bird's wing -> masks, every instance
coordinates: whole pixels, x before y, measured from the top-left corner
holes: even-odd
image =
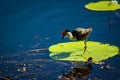
[[[81,34],[83,34],[90,33],[92,30],[91,26],[90,28],[77,28],[74,30],[80,33]]]

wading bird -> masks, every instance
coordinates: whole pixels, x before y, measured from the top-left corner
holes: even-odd
[[[87,40],[87,39],[89,35],[92,31],[92,30],[91,26],[90,28],[77,28],[72,31],[72,32],[69,30],[63,30],[62,33],[62,39],[64,39],[64,37],[68,37],[70,40],[77,40],[84,41],[84,45],[85,45],[84,49],[84,53],[85,53],[87,46],[86,44]]]

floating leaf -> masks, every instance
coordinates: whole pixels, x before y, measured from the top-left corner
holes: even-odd
[[[91,2],[85,5],[85,9],[86,8],[90,10],[97,11],[114,11],[118,9],[120,9],[120,4],[116,3],[112,3],[112,1],[100,1],[96,2]]]
[[[83,56],[84,50],[84,43],[81,41],[77,41],[79,42],[73,42],[59,43],[55,45],[50,46],[49,49],[49,50],[51,53],[50,52],[50,57],[55,60],[61,60],[76,61],[88,61],[86,60],[90,57],[92,57],[94,62],[99,62],[99,61],[107,59],[116,55],[119,53],[119,48],[116,46],[108,44],[104,44],[100,42],[96,42],[90,41],[87,42],[87,49],[84,55]]]

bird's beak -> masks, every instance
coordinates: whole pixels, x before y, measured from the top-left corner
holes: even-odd
[[[64,36],[62,36],[62,41],[64,38]]]

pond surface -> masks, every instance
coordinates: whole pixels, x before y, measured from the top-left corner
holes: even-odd
[[[89,37],[88,41],[98,41],[104,43],[106,43],[120,47],[120,10],[115,11],[111,12],[96,12],[90,11],[84,8],[84,5],[94,0],[39,0],[2,0],[0,3],[0,38],[0,76],[3,77],[9,76],[13,79],[22,80],[56,80],[58,79],[58,75],[62,74],[63,70],[67,70],[72,66],[71,62],[65,61],[57,61],[53,60],[49,57],[49,53],[50,54],[48,50],[49,46],[62,42],[68,42],[71,40],[67,39],[61,40],[62,34],[61,36],[61,31],[65,29],[73,30],[74,29],[78,27],[82,27],[86,28],[91,27],[93,28],[93,31]],[[109,70],[103,69],[101,69],[99,65],[93,64],[93,70],[91,74],[87,77],[87,79],[91,79],[114,80],[118,80],[120,79],[119,74],[120,76],[120,57],[119,55],[104,61],[105,65],[109,65],[114,68]],[[35,49],[41,49],[39,50],[35,51],[37,50]],[[95,0],[93,1],[97,1],[99,0]]]

